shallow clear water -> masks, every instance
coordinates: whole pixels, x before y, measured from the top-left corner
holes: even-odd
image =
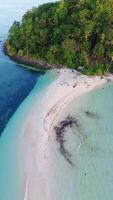
[[[79,124],[79,128],[74,126],[72,129],[68,129],[65,137],[66,141],[65,144],[67,149],[68,149],[72,156],[71,158],[75,165],[74,167],[70,167],[70,172],[72,172],[71,176],[68,175],[68,170],[65,175],[68,177],[67,184],[70,189],[66,193],[67,197],[62,196],[62,199],[67,199],[75,200],[73,199],[82,200],[112,200],[113,198],[113,139],[113,84],[107,84],[87,94],[83,97],[79,97],[76,101],[72,102],[71,107],[67,108],[66,112],[62,116],[63,118],[69,114],[77,119]],[[66,181],[62,181],[63,189],[67,191],[67,187],[64,186]],[[64,159],[65,166],[69,165]],[[70,198],[68,197],[68,193],[73,196]],[[90,111],[90,115],[86,114]]]
[[[51,141],[51,182],[50,180],[51,185],[50,187],[53,192],[54,190],[54,200],[91,200],[112,200],[113,198],[112,190],[113,184],[113,125],[112,121],[113,117],[113,84],[106,84],[95,90],[85,95],[78,98],[72,102],[71,106],[67,107],[66,112],[61,114],[62,120],[69,115],[75,117],[78,121],[79,126],[66,129],[65,136],[65,148],[70,154],[70,158],[74,164],[73,166],[68,163],[59,150],[59,145],[56,141]],[[0,199],[5,200],[11,199],[12,200],[18,200],[23,199],[24,194],[22,182],[22,175],[20,169],[20,162],[21,158],[19,149],[21,140],[21,135],[16,134],[22,132],[21,130],[24,124],[24,120],[29,113],[33,106],[40,97],[51,82],[55,79],[57,75],[53,72],[48,72],[47,74],[39,78],[35,87],[25,101],[21,105],[11,119],[8,124],[2,135],[0,142]],[[43,200],[43,196],[39,198]],[[91,114],[89,116],[87,112]]]
[[[107,85],[88,94],[83,97],[79,97],[76,101],[72,102],[72,105],[62,115],[62,120],[69,114],[75,117],[79,122],[79,128],[75,127],[71,129],[67,129],[65,137],[65,147],[70,153],[72,162],[75,164],[71,166],[60,153],[58,143],[53,143],[52,150],[52,158],[51,162],[52,166],[52,173],[51,188],[54,192],[54,200],[113,200],[113,130],[113,85]],[[24,194],[22,182],[22,175],[20,169],[20,162],[21,158],[19,149],[21,140],[21,135],[19,135],[23,126],[25,119],[33,105],[44,90],[55,78],[57,74],[51,73],[40,77],[41,73],[37,74],[22,68],[4,55],[2,51],[2,43],[0,46],[0,132],[2,132],[0,139],[0,200],[23,200],[23,194]],[[13,21],[14,19],[20,19],[21,15],[30,7],[37,4],[37,1],[32,2],[30,0],[26,0],[26,3],[20,5],[20,1],[7,0],[8,4],[1,0],[0,5],[0,40],[4,41],[6,37],[8,29]],[[88,112],[86,111],[93,113],[92,117],[84,113]],[[7,126],[3,132],[2,131],[7,124]],[[21,0],[21,4],[25,1]]]
[[[78,121],[79,126],[71,128],[66,129],[65,136],[65,146],[66,150],[70,153],[70,158],[74,164],[73,166],[68,163],[59,150],[59,145],[56,141],[52,141],[51,148],[51,164],[52,170],[51,174],[52,178],[50,182],[51,182],[51,188],[54,193],[54,200],[91,200],[112,200],[113,198],[112,190],[113,182],[113,135],[113,125],[112,121],[113,117],[113,84],[106,84],[95,90],[85,95],[78,98],[72,102],[71,106],[67,107],[66,112],[61,114],[63,120],[69,115],[75,117]],[[53,72],[48,72],[47,74],[39,78],[35,87],[30,94],[18,109],[11,119],[3,133],[0,142],[0,199],[4,200],[8,200],[9,198],[13,200],[18,200],[23,199],[24,191],[23,192],[22,177],[20,171],[20,154],[19,150],[21,138],[21,136],[16,133],[22,132],[21,130],[24,124],[24,121],[26,117],[32,109],[32,107],[43,93],[50,83],[55,79],[57,75]],[[41,196],[40,199],[44,199]]]
[[[112,200],[113,198],[113,162],[113,85],[106,85],[106,87],[91,93],[86,99],[87,104],[86,102],[84,109],[93,112],[98,115],[94,119],[86,117],[83,113],[84,112],[81,112],[80,117],[82,121],[82,126],[83,142],[80,149],[78,162],[79,168],[78,184],[79,192],[79,199],[82,200],[94,199],[99,200]]]
[[[29,96],[23,102],[10,120],[6,127],[1,136],[0,143],[0,200],[10,200],[8,199],[14,200],[18,200],[23,199],[25,194],[25,189],[24,191],[22,190],[26,188],[23,185],[23,181],[21,172],[21,168],[20,163],[22,163],[21,152],[20,154],[21,136],[22,130],[24,126],[24,122],[27,116],[32,109],[34,104],[35,104],[45,88],[47,88],[50,83],[56,78],[57,74],[53,72],[48,72],[37,80],[37,83],[35,87],[31,92]]]
[[[14,117],[13,116],[11,124],[9,121],[12,116],[16,111],[19,106],[29,94],[34,87],[38,78],[43,74],[40,72],[34,73],[33,71],[23,68],[19,65],[9,59],[3,52],[3,44],[7,35],[8,30],[12,23],[16,18],[16,20],[20,19],[20,14],[22,15],[29,6],[24,3],[24,7],[16,5],[21,2],[17,0],[16,2],[12,0],[5,1],[5,2],[1,0],[0,3],[0,200],[20,200],[21,189],[20,184],[21,175],[19,171],[20,170],[19,159],[19,143],[20,139],[18,133],[20,129],[20,123],[22,123],[24,112],[23,115],[21,110],[18,118]],[[31,6],[35,4],[28,0]],[[9,122],[8,127],[4,130],[8,122]],[[19,6],[19,12],[18,12],[17,8]]]

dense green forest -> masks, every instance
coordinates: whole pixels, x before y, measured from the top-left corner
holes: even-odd
[[[97,74],[103,74],[110,71],[113,71],[113,0],[64,0],[53,3],[48,3],[42,5],[37,8],[33,8],[26,13],[23,17],[21,22],[15,21],[9,31],[7,42],[7,48],[9,55],[13,56],[16,55],[32,59],[33,60],[42,60],[55,65],[59,66],[64,65],[68,67],[76,69],[79,66],[83,66],[85,73],[90,75]]]

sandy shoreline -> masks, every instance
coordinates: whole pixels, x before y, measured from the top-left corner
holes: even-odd
[[[113,81],[113,76],[109,75],[105,77],[89,77],[82,75],[75,71],[67,69],[56,70],[59,75],[57,79],[48,87],[41,98],[39,102],[37,102],[33,109],[32,113],[27,117],[23,130],[23,137],[22,141],[23,150],[22,148],[23,170],[23,174],[25,178],[24,181],[24,189],[23,193],[24,197],[24,200],[56,200],[60,198],[55,196],[55,189],[53,185],[53,172],[52,165],[53,149],[52,145],[55,141],[54,128],[60,120],[59,116],[72,101],[81,95],[89,92],[95,88],[107,82]],[[71,168],[68,165],[67,168]],[[59,199],[62,200],[64,199]],[[68,196],[67,199],[68,200]]]

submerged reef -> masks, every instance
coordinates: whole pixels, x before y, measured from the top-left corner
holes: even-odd
[[[65,160],[71,165],[74,166],[74,164],[72,160],[72,156],[70,152],[69,153],[69,149],[68,151],[65,146],[66,138],[65,140],[66,132],[67,128],[71,128],[75,126],[77,128],[79,128],[80,124],[79,125],[78,119],[74,118],[76,117],[72,117],[69,115],[65,118],[66,119],[62,121],[58,124],[59,125],[54,127],[54,128],[56,136],[56,141],[58,142],[59,146],[60,153],[64,156]]]

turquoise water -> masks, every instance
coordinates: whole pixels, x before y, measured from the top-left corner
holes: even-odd
[[[68,129],[65,137],[65,141],[66,149],[70,152],[72,161],[76,165],[73,167],[68,164],[62,156],[62,161],[65,165],[63,164],[61,175],[64,174],[64,178],[61,178],[59,186],[55,185],[58,190],[62,187],[65,192],[61,195],[59,194],[60,199],[73,200],[113,200],[113,84],[107,84],[87,94],[83,97],[79,97],[76,101],[72,102],[71,106],[66,110],[65,114],[62,115],[62,119],[69,114],[77,119],[80,127],[75,127]],[[85,112],[90,112],[91,114],[90,116]],[[56,176],[56,181],[58,178],[58,173]]]
[[[73,166],[68,163],[60,152],[58,142],[53,141],[51,145],[51,170],[52,168],[51,176],[52,176],[50,189],[54,192],[54,200],[98,200],[113,200],[113,195],[112,191],[113,183],[113,135],[113,125],[112,121],[113,117],[113,84],[107,84],[87,94],[76,99],[61,115],[63,121],[67,115],[72,116],[78,120],[78,127],[72,127],[67,129],[65,133],[65,148],[70,154],[70,158],[74,164]],[[50,71],[38,79],[37,84],[30,94],[20,106],[9,122],[1,137],[0,144],[0,200],[19,200],[23,199],[24,195],[21,170],[20,163],[21,160],[19,148],[21,144],[21,135],[24,122],[27,116],[31,111],[36,103],[44,93],[48,86],[57,76],[56,72]],[[43,200],[43,197],[39,198]]]
[[[55,77],[55,73],[47,73],[46,77],[40,72],[35,73],[22,67],[16,63],[10,60],[3,52],[3,44],[7,36],[8,30],[12,24],[16,20],[20,20],[23,14],[29,9],[33,6],[36,6],[39,1],[35,0],[27,0],[27,2],[20,0],[5,0],[7,1],[2,0],[0,2],[0,200],[19,200],[23,199],[23,193],[26,191],[23,191],[22,175],[20,169],[20,159],[21,161],[20,152],[20,147],[21,135],[19,134],[22,130],[23,125],[26,117],[30,111],[31,107],[31,103],[36,103],[37,98],[48,85]],[[24,101],[24,100],[29,94],[30,92],[30,96]]]
[[[92,92],[86,97],[86,102],[83,110],[88,110],[98,115],[96,118],[92,119],[85,116],[82,111],[79,116],[82,121],[82,130],[81,132],[83,136],[83,141],[80,150],[78,158],[78,170],[79,174],[78,178],[79,198],[77,199],[84,200],[94,199],[99,200],[112,200],[113,198],[113,85],[107,85],[103,88],[94,92]]]
[[[113,200],[113,122],[113,85],[107,85],[93,91],[83,97],[79,97],[76,101],[72,102],[71,106],[62,114],[62,120],[69,114],[77,118],[79,124],[79,128],[75,127],[67,129],[65,137],[65,147],[69,152],[74,166],[71,166],[64,158],[59,151],[59,147],[57,143],[53,143],[52,150],[52,159],[51,163],[52,167],[52,173],[51,190],[54,191],[54,199],[48,199],[51,200]],[[32,91],[37,79],[42,74],[38,73],[37,75],[27,70],[22,68],[3,54],[2,49],[2,42],[0,48],[0,124],[0,131],[6,126],[0,138],[0,200],[23,200],[24,193],[23,188],[20,161],[22,162],[20,153],[21,137],[22,128],[27,115],[31,112],[34,104],[39,100],[41,95],[43,95],[45,90],[52,81],[56,78],[56,74],[53,72],[49,72],[39,78],[34,89]],[[12,0],[5,2],[1,0],[0,9],[0,39],[3,42],[7,35],[7,32],[11,24],[15,19],[19,20],[24,12],[29,8],[37,4],[37,0],[31,1],[27,0],[27,4],[22,0]],[[91,116],[85,114],[86,111],[94,114]],[[29,93],[29,97],[25,98]]]
[[[3,40],[0,44],[0,136],[8,121],[13,114],[21,103],[26,97],[34,87],[36,83],[38,78],[42,75],[44,75],[40,72],[34,72],[30,70],[28,70],[24,68],[20,65],[12,61],[5,55],[4,54],[2,50],[3,42]],[[1,35],[1,30],[0,32],[0,37]],[[4,29],[3,29],[4,31],[6,30]]]
[[[20,133],[22,132],[22,129],[24,125],[24,122],[27,116],[32,109],[33,105],[34,104],[35,104],[49,84],[55,79],[57,75],[56,73],[51,71],[52,72],[47,72],[46,74],[39,78],[35,87],[31,92],[30,94],[20,106],[10,120],[6,127],[1,136],[0,143],[0,200],[19,200],[23,199],[23,194],[24,196],[25,191],[23,191],[22,176],[20,168],[20,163],[22,162],[20,153],[21,137]]]

